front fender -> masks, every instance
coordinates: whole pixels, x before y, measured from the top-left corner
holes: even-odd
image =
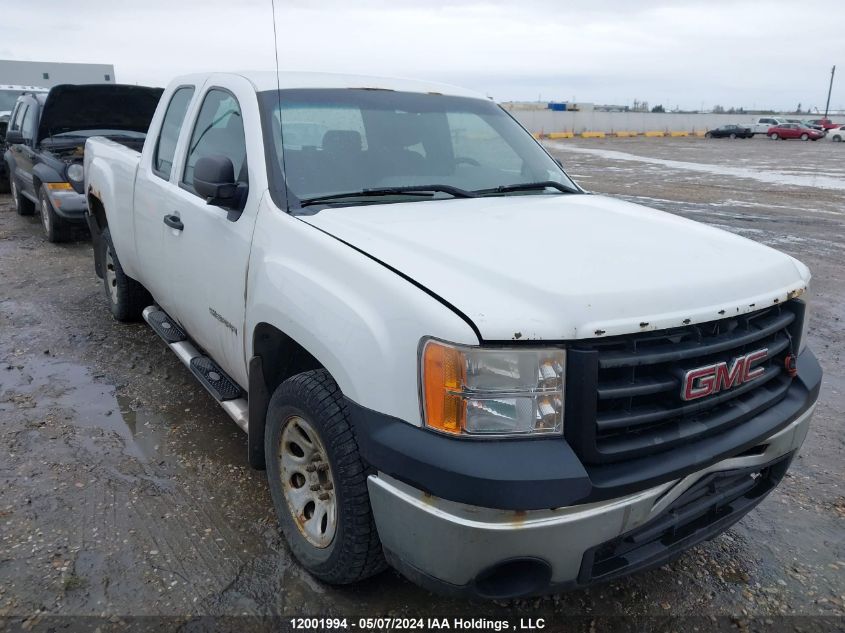
[[[462,344],[477,345],[479,340],[468,324],[444,304],[381,264],[312,226],[276,208],[267,195],[259,209],[248,276],[246,323],[245,331],[246,361],[253,355],[252,338],[256,326],[263,322],[272,324],[306,349],[330,372],[346,397],[363,406],[417,425],[421,424],[418,390],[418,350],[421,337],[432,336]]]

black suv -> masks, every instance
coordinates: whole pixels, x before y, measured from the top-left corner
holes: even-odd
[[[10,117],[6,134],[7,150],[3,156],[8,169],[11,192],[16,210],[20,215],[31,215],[38,208],[47,239],[54,243],[68,238],[72,224],[84,225],[86,204],[83,162],[85,142],[90,136],[104,136],[133,149],[140,150],[162,90],[158,88],[113,84],[93,84],[89,85],[61,85],[53,87],[48,94],[29,93],[19,97]]]

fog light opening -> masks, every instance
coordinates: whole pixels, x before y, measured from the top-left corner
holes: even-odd
[[[477,575],[474,585],[478,594],[488,599],[504,599],[528,596],[541,592],[549,585],[552,570],[548,563],[540,559],[534,558],[516,558],[499,562]]]

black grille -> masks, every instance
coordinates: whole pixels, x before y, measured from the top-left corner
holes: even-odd
[[[790,454],[762,467],[719,472],[705,476],[667,507],[660,515],[633,531],[587,551],[582,562],[579,583],[586,584],[606,581],[662,564],[687,548],[725,530],[758,504],[782,479],[792,458]]]
[[[786,394],[792,380],[784,366],[786,356],[796,351],[804,304],[792,301],[747,314],[679,328],[592,341],[572,347],[569,371],[578,371],[594,377],[595,401],[575,412],[582,425],[579,429],[570,429],[567,436],[586,462],[598,463],[620,461],[662,451],[718,433],[751,418],[779,402]],[[763,348],[768,349],[768,355],[759,365],[765,372],[751,381],[700,399],[686,401],[680,396],[685,371],[721,362],[731,363],[733,359]],[[584,383],[575,386],[579,393],[593,381],[580,378]]]

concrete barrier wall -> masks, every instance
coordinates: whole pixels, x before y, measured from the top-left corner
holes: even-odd
[[[544,135],[555,132],[572,132],[580,134],[586,131],[612,133],[628,131],[642,133],[650,131],[677,132],[701,132],[727,124],[750,124],[759,115],[737,114],[688,114],[633,112],[608,112],[596,111],[562,112],[547,110],[513,110],[509,112],[532,133]]]

